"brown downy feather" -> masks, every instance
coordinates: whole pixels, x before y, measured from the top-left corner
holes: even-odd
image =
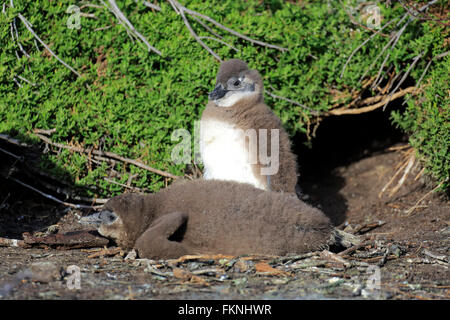
[[[264,102],[263,93],[263,83],[260,75],[257,70],[248,70],[247,65],[243,61],[236,59],[232,59],[222,63],[217,76],[217,83],[223,83],[234,74],[236,76],[245,71],[245,76],[250,78],[255,81],[258,94],[242,100],[230,107],[218,107],[212,100],[208,103],[202,115],[202,121],[212,119],[225,122],[234,125],[238,128],[243,130],[254,129],[257,133],[257,145],[259,149],[259,129],[267,129],[267,154],[271,156],[271,129],[279,129],[279,169],[277,174],[270,176],[270,191],[294,193],[298,177],[298,170],[296,157],[291,150],[291,143],[288,135],[282,125],[281,121]],[[258,158],[258,163],[251,166],[255,176],[263,185],[267,185],[267,176],[261,174],[261,169],[262,165]]]
[[[183,254],[219,253],[232,255],[249,254],[254,253],[280,255],[291,253],[301,253],[317,250],[327,245],[331,236],[333,228],[329,220],[321,211],[310,206],[301,201],[294,195],[260,190],[250,185],[230,181],[208,180],[196,180],[180,183],[151,195],[124,194],[111,199],[104,208],[113,211],[121,218],[128,239],[116,239],[119,245],[128,248],[135,247],[141,257],[160,258],[174,258]],[[170,237],[176,237],[175,241],[170,241]]]

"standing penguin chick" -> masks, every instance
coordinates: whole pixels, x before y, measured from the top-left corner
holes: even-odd
[[[258,70],[250,70],[244,62],[238,59],[232,59],[222,63],[218,72],[216,86],[209,96],[210,100],[201,117],[200,132],[200,151],[205,170],[204,179],[214,179],[229,180],[251,184],[256,187],[265,190],[280,191],[295,193],[295,187],[297,183],[297,166],[296,157],[291,151],[289,136],[283,128],[280,120],[267,106],[264,102],[263,93],[263,83]]]
[[[250,185],[228,181],[208,180],[201,179],[177,184],[154,194],[123,194],[109,200],[104,206],[101,212],[82,218],[83,223],[96,225],[100,234],[113,239],[123,249],[136,249],[140,257],[157,259],[166,258],[175,258],[189,254],[219,253],[233,255],[249,254],[253,253],[279,255],[312,251],[326,247],[329,242],[333,229],[328,218],[319,210],[309,206],[293,196],[276,192],[266,192]]]

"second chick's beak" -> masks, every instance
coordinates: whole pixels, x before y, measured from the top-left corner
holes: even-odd
[[[209,99],[212,100],[216,100],[220,99],[225,96],[225,94],[229,91],[225,89],[224,89],[223,85],[219,83],[211,93],[209,93]]]

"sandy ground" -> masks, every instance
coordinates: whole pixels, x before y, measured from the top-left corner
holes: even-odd
[[[402,176],[412,153],[408,148],[400,144],[367,155],[353,162],[326,170],[314,176],[305,176],[301,184],[304,200],[320,207],[340,229],[360,235],[366,245],[346,253],[319,252],[301,256],[279,257],[244,256],[238,257],[214,256],[187,257],[182,260],[165,260],[125,259],[126,253],[114,247],[64,250],[53,248],[24,248],[0,247],[0,299],[450,299],[450,275],[448,262],[450,233],[450,204],[444,196],[432,192],[418,165],[414,164],[402,185],[394,190]],[[20,238],[24,231],[39,235],[62,233],[83,228],[76,222],[85,212],[65,208],[3,180],[0,190],[0,237]],[[392,183],[381,193],[391,179]],[[403,169],[392,179],[399,168]],[[78,276],[79,290],[76,280]]]

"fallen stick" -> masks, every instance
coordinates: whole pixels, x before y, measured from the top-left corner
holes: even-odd
[[[388,182],[382,189],[379,193],[378,196],[378,198],[381,198],[383,194],[394,181],[395,179],[401,172],[406,166],[408,163],[407,161],[403,163],[391,178]]]
[[[320,252],[320,258],[324,259],[333,263],[342,265],[343,267],[347,268],[351,266],[351,263],[343,258],[342,256],[331,252],[327,250],[322,250],[324,251]]]
[[[51,247],[57,249],[77,249],[81,248],[104,247],[109,243],[109,239],[96,235],[88,230],[83,230],[79,231],[74,231],[61,234],[53,234],[41,237],[36,237],[27,232],[23,233],[24,240],[14,239],[0,238],[0,247],[13,247],[30,248],[34,247],[41,248],[46,248]]]
[[[0,247],[23,247],[21,248],[27,247],[27,244],[23,241],[25,240],[14,239],[4,238],[0,238]]]
[[[407,162],[407,166],[405,168],[404,172],[402,176],[395,187],[392,189],[389,195],[389,197],[392,197],[401,187],[404,183],[409,174],[410,171],[415,161],[415,154],[413,153],[412,152]]]
[[[124,254],[123,250],[119,247],[114,247],[114,248],[107,249],[109,248],[104,248],[99,251],[92,254],[88,256],[89,259],[94,258],[108,256],[114,256],[118,254],[124,255]]]
[[[280,257],[273,260],[269,261],[269,264],[283,263],[290,262],[295,262],[299,260],[307,259],[315,256],[319,256],[320,254],[320,252],[319,251],[315,251],[313,252],[307,253],[305,254],[288,256],[284,257]]]
[[[153,168],[140,162],[136,160],[126,158],[111,152],[89,149],[85,149],[80,147],[70,146],[59,143],[54,142],[48,138],[40,134],[36,133],[35,135],[48,144],[55,146],[55,147],[62,148],[81,153],[89,154],[91,153],[100,156],[104,156],[121,161],[127,163],[132,164],[145,170],[170,178],[175,179],[179,178],[179,176],[171,175],[173,174],[157,169]]]
[[[382,226],[387,223],[383,221],[379,221],[372,223],[368,223],[361,226],[356,229],[353,233],[356,234],[363,234],[381,226]]]
[[[441,187],[445,180],[442,181],[442,182],[430,191],[427,193],[416,202],[416,204],[405,212],[406,214],[406,216],[410,216],[415,209],[417,208],[420,203],[421,202],[432,193],[438,189],[440,187]]]
[[[63,195],[68,199],[69,198],[76,201],[80,201],[89,203],[94,204],[105,204],[109,199],[96,198],[92,198],[80,196],[77,195],[73,192],[67,189],[56,186],[53,185],[44,181],[40,181],[40,182],[44,187],[57,193]]]
[[[339,256],[343,256],[348,255],[359,249],[368,245],[372,243],[371,241],[368,241],[361,243],[351,247],[345,250],[338,253]]]
[[[448,262],[448,257],[446,255],[442,255],[436,254],[424,248],[423,253],[424,254],[430,257],[444,262]]]

